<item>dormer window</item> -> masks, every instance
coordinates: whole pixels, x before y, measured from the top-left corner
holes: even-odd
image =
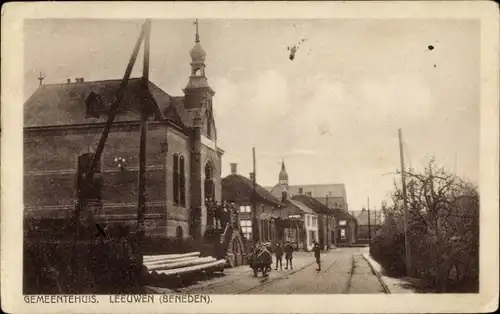
[[[86,116],[89,117],[99,118],[101,112],[103,111],[104,107],[101,97],[101,96],[93,92],[91,92],[87,98],[85,102],[86,104]]]

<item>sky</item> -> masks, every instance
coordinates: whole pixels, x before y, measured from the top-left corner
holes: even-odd
[[[371,208],[378,207],[393,189],[394,172],[400,168],[398,129],[403,128],[405,165],[421,171],[429,157],[435,157],[437,164],[477,184],[479,180],[479,77],[480,73],[479,22],[474,20],[342,19],[286,20],[214,20],[199,20],[200,41],[206,52],[206,74],[209,83],[216,93],[213,101],[219,145],[225,152],[222,161],[223,177],[230,172],[230,163],[238,163],[238,173],[248,176],[252,169],[252,147],[256,148],[257,180],[263,187],[277,184],[280,162],[284,159],[291,184],[343,183],[346,187],[349,210],[359,210],[366,205],[369,196]],[[25,22],[24,95],[26,100],[39,86],[38,76],[41,71],[44,77],[43,83],[64,83],[69,78],[84,77],[86,81],[122,78],[143,21],[135,20],[73,20],[33,20]],[[190,50],[194,44],[194,30],[193,20],[152,20],[150,80],[172,96],[182,96],[190,73]],[[302,40],[294,60],[290,60],[287,48]],[[131,77],[141,77],[142,52]]]

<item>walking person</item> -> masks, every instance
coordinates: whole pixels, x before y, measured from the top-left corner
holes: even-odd
[[[321,250],[318,242],[315,242],[314,245],[313,249],[316,260],[317,265],[318,263],[318,267],[317,271],[321,271],[321,262],[320,258]]]
[[[275,251],[276,263],[275,270],[278,270],[278,263],[281,271],[283,269],[282,266],[283,249],[281,246],[279,242],[276,243]]]
[[[294,250],[290,242],[291,241],[287,241],[287,245],[286,243],[284,250],[285,251],[286,265],[285,269],[288,269],[288,265],[290,265],[290,268],[293,269],[293,262],[292,264],[293,256],[293,250]]]

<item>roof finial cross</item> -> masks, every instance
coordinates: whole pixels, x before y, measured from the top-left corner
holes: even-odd
[[[40,74],[38,78],[38,79],[40,82],[39,86],[40,85],[42,85],[42,82],[44,78],[42,75],[42,72],[40,72]]]
[[[194,23],[196,28],[195,42],[198,43],[200,42],[199,37],[198,27],[199,23],[198,24],[198,19],[196,19]]]

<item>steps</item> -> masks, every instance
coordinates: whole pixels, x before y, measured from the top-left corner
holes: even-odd
[[[202,277],[206,278],[213,275],[216,272],[222,272],[226,263],[226,259],[217,259],[210,256],[202,258],[200,252],[190,252],[192,253],[180,254],[154,255],[144,256],[144,265],[149,273],[148,284],[156,286],[175,286],[192,280],[196,280]]]

